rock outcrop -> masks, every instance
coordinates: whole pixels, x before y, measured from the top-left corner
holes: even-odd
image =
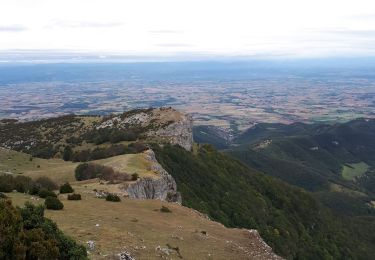
[[[126,190],[130,198],[137,199],[158,199],[163,201],[176,202],[181,203],[181,197],[177,190],[176,182],[171,175],[165,175],[158,178],[143,178],[132,184],[130,184]]]
[[[177,190],[177,185],[174,179],[157,161],[154,152],[150,149],[145,152],[147,154],[147,158],[151,163],[151,170],[155,172],[157,176],[145,178],[141,178],[135,182],[128,184],[125,189],[128,194],[129,198],[138,199],[158,199],[164,201],[181,203],[182,199],[180,194]]]
[[[150,131],[147,136],[156,136],[160,138],[168,140],[169,143],[173,144],[177,144],[189,151],[192,149],[193,139],[193,132],[192,130],[193,122],[191,117],[187,115],[184,115],[177,121],[170,124],[163,128],[161,128],[156,131]]]
[[[99,125],[96,127],[97,129],[108,128],[116,128],[124,130],[135,128],[142,133],[145,138],[160,143],[167,143],[179,145],[185,149],[190,151],[193,143],[193,130],[192,132],[193,121],[191,117],[171,108],[165,108],[161,108],[133,110],[122,114],[113,116],[105,120]]]

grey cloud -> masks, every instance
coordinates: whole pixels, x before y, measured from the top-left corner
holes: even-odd
[[[28,28],[22,25],[0,25],[0,32],[19,32],[28,30]]]

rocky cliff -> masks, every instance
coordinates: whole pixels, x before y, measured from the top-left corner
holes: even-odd
[[[99,125],[96,127],[97,129],[108,128],[116,128],[124,130],[135,128],[142,132],[142,136],[150,141],[154,141],[159,143],[162,142],[179,145],[185,149],[190,151],[193,143],[193,135],[192,128],[193,122],[191,117],[180,112],[172,108],[162,108],[133,110],[122,114],[113,116],[105,120]]]
[[[180,194],[177,190],[177,186],[175,181],[173,177],[157,162],[154,152],[150,149],[143,153],[147,153],[147,158],[151,163],[151,170],[155,172],[157,176],[146,178],[141,178],[135,182],[127,185],[125,190],[130,198],[137,199],[158,199],[164,201],[181,203],[182,199]]]

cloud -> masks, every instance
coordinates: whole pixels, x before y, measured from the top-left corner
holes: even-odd
[[[339,35],[343,35],[360,37],[367,38],[371,38],[375,37],[375,30],[350,30],[340,29],[342,30],[337,30],[323,31],[323,33],[327,33]]]
[[[22,25],[0,25],[0,32],[20,32],[28,30],[28,28]]]
[[[149,33],[156,34],[178,34],[183,33],[183,31],[177,30],[152,30],[148,31]]]
[[[359,21],[375,21],[375,13],[364,13],[366,14],[361,14],[346,16],[345,18],[352,20]]]
[[[71,21],[55,20],[48,26],[46,27],[51,28],[59,27],[66,28],[105,28],[118,27],[123,25],[123,23],[119,22],[107,22],[101,23],[103,22],[83,21]]]
[[[192,47],[195,45],[180,43],[160,43],[162,44],[157,44],[154,46],[163,47],[170,47],[168,48],[173,47]]]

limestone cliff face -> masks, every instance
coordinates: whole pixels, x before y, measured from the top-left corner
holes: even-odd
[[[189,151],[192,149],[193,139],[193,133],[192,128],[193,122],[191,116],[185,115],[177,121],[170,124],[163,128],[161,128],[156,131],[152,131],[148,133],[148,136],[156,136],[168,140],[169,143],[173,144],[177,144]]]
[[[138,199],[158,199],[164,201],[181,203],[182,199],[180,194],[177,190],[177,186],[175,181],[173,177],[157,162],[154,152],[150,149],[144,153],[148,154],[147,155],[147,159],[152,163],[151,168],[157,175],[151,178],[141,178],[135,182],[128,185],[125,190],[128,194],[129,198]]]
[[[193,133],[192,129],[193,121],[191,117],[171,108],[157,108],[153,109],[143,109],[130,111],[123,114],[114,116],[104,121],[96,127],[97,129],[104,128],[116,128],[124,130],[135,128],[142,132],[142,135],[147,139],[161,143],[167,143],[179,145],[185,149],[190,151],[193,143]]]
[[[155,179],[151,178],[143,178],[132,184],[130,184],[126,190],[130,198],[137,199],[158,199],[164,201],[182,203],[181,195],[177,191],[177,186],[175,181],[171,175],[164,175],[159,178]]]

